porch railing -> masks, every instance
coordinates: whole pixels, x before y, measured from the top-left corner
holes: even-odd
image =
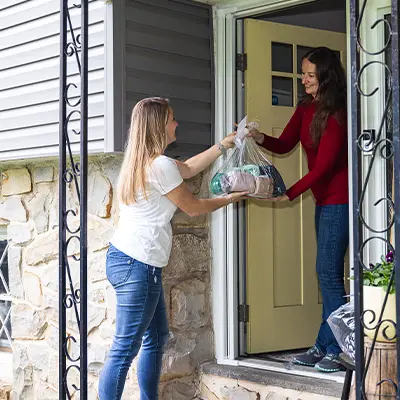
[[[381,371],[383,376],[376,382],[377,388],[386,385],[385,394],[377,395],[370,395],[366,387],[366,379],[369,372],[379,329],[384,323],[395,328],[395,334],[390,337],[388,328],[382,332],[387,340],[400,338],[400,328],[398,324],[400,312],[400,296],[396,296],[396,320],[384,320],[383,314],[387,306],[390,289],[395,287],[396,293],[400,293],[400,253],[394,250],[400,248],[400,154],[399,71],[399,9],[398,0],[391,0],[391,19],[379,18],[372,24],[367,27],[367,7],[373,3],[366,0],[350,0],[351,66],[351,81],[349,86],[351,91],[352,173],[353,218],[354,268],[355,284],[354,289],[356,328],[356,400],[362,400],[372,398],[400,398],[399,378],[400,374],[400,345],[397,339],[397,381],[387,375],[388,371]],[[386,252],[393,251],[394,268],[390,277],[389,286],[380,312],[376,313],[372,310],[363,310],[363,270],[373,270],[368,260],[368,250],[374,243],[383,244]],[[374,213],[380,213],[382,205],[387,205],[388,217],[384,227],[376,227],[371,221],[371,209],[367,216],[367,196],[368,188],[379,159],[389,161],[385,164],[394,170],[388,176],[393,176],[392,192],[383,196],[374,203]],[[376,109],[379,109],[379,100],[386,89],[385,102],[375,138],[367,137],[368,133],[362,131],[362,114],[367,107],[362,107],[362,102],[375,102]],[[363,87],[363,79],[375,68],[381,68],[387,78],[386,85],[369,90]],[[370,38],[380,29],[386,31],[386,39],[380,48],[372,50],[371,45],[362,34],[363,30],[371,30]],[[362,171],[362,160],[366,150],[362,143],[369,139],[373,145],[369,163],[366,171]],[[375,332],[370,351],[365,354],[364,331],[372,328]],[[390,110],[392,112],[391,135],[387,135],[387,117]],[[391,65],[387,65],[384,55],[389,49],[392,56]]]
[[[88,99],[88,0],[60,0],[60,97],[59,160],[59,396],[59,400],[71,399],[77,390],[80,399],[87,399],[87,205],[87,187]],[[79,205],[79,211],[67,206],[66,200],[68,187],[75,191]],[[79,282],[73,281],[70,262],[79,262],[80,272]],[[81,15],[80,27],[73,26],[71,14],[78,11]],[[78,334],[69,325],[67,334],[67,315],[78,325]],[[79,128],[72,129],[73,124],[77,124]],[[73,72],[77,69],[79,73]]]

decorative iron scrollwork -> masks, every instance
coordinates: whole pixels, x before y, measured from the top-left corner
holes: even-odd
[[[369,394],[366,389],[366,380],[377,339],[378,333],[381,329],[383,337],[389,341],[397,340],[399,333],[399,328],[394,320],[383,318],[390,293],[395,286],[396,292],[400,294],[400,281],[396,273],[400,260],[400,255],[396,253],[395,248],[399,243],[400,221],[396,221],[395,215],[399,215],[399,179],[400,175],[399,140],[399,112],[393,112],[393,137],[387,135],[387,118],[392,104],[399,105],[395,101],[398,97],[399,86],[398,27],[399,17],[397,0],[392,1],[391,22],[384,18],[378,19],[368,28],[375,33],[381,28],[386,35],[383,45],[376,50],[369,49],[362,41],[361,28],[366,22],[366,13],[368,0],[350,0],[351,40],[351,66],[352,138],[353,220],[355,295],[356,342],[356,400],[368,400]],[[382,242],[386,252],[392,252],[394,267],[390,277],[383,303],[379,314],[372,310],[363,310],[363,271],[368,270],[372,272],[378,268],[363,260],[369,246],[378,241]],[[395,202],[391,193],[387,193],[377,200],[369,210],[369,217],[374,213],[382,214],[382,206],[386,206],[388,217],[383,227],[372,226],[366,215],[368,186],[373,178],[373,173],[378,163],[387,160],[386,167],[393,168]],[[385,98],[376,137],[368,151],[369,163],[366,171],[362,171],[362,160],[366,153],[364,145],[366,133],[361,130],[362,111],[367,107],[361,107],[361,98],[366,102],[375,101],[378,110],[379,100]],[[363,90],[362,85],[364,74],[372,71],[373,66],[380,66],[385,72],[387,81],[371,90]],[[390,377],[384,377],[376,382],[377,387],[387,384],[393,388],[392,394],[373,395],[372,398],[400,398],[400,392],[398,387],[400,368],[398,368],[397,383]],[[365,356],[364,349],[364,334],[366,330],[375,331],[371,349]],[[397,57],[393,57],[391,65],[386,64],[385,53],[390,48]],[[366,62],[363,66],[359,64],[370,57],[381,58]],[[393,226],[398,237],[390,237]],[[400,309],[397,305],[396,321],[399,321]],[[396,360],[399,366],[399,352]],[[394,334],[389,333],[390,327]]]
[[[59,174],[59,317],[60,334],[59,339],[59,400],[71,399],[74,395],[74,391],[79,393],[79,399],[87,399],[87,281],[86,277],[87,263],[87,158],[88,52],[88,0],[82,0],[80,4],[70,3],[66,0],[60,0],[60,15],[61,24],[60,35],[61,39],[60,54],[60,93]],[[74,186],[79,206],[79,211],[67,207],[66,196],[70,185]],[[78,332],[73,333],[73,328],[69,326],[67,334],[67,311],[72,309],[72,314],[78,328]],[[70,258],[80,265],[80,274],[79,281],[74,281],[74,276],[71,271]],[[79,27],[73,26],[71,14],[79,10],[81,17],[81,23]],[[72,370],[78,373],[80,384],[71,381],[70,374]],[[79,138],[80,149],[78,154],[73,152],[73,147]],[[71,219],[79,219],[78,227],[72,227]],[[74,64],[78,71],[78,75],[71,73],[70,69]],[[69,127],[72,122],[80,125],[79,129]],[[81,33],[75,34],[79,28]],[[73,357],[71,353],[80,355]]]

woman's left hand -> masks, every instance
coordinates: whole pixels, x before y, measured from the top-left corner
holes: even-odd
[[[221,140],[221,144],[227,149],[233,148],[235,145],[234,141],[237,132],[233,132],[227,136],[223,139]]]

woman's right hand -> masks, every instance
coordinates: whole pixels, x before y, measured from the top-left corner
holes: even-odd
[[[263,144],[265,135],[257,130],[255,129],[250,131],[249,130],[248,137],[252,137],[257,143],[261,145]]]
[[[249,197],[247,197],[249,193],[248,191],[244,192],[234,192],[230,193],[227,197],[229,201],[228,205],[229,204],[232,203],[236,203],[243,200],[247,199]]]
[[[265,135],[257,130],[258,129],[251,129],[247,135],[248,137],[252,137],[257,143],[261,145],[263,144]],[[234,125],[237,129],[238,125],[237,122],[236,124],[235,122]]]

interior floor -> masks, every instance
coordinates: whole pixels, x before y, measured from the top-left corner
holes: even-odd
[[[308,350],[309,349],[300,349],[298,350],[282,351],[276,352],[253,354],[252,357],[256,358],[265,359],[263,360],[273,361],[285,364],[288,363],[292,363],[293,358],[297,355],[302,353]]]

